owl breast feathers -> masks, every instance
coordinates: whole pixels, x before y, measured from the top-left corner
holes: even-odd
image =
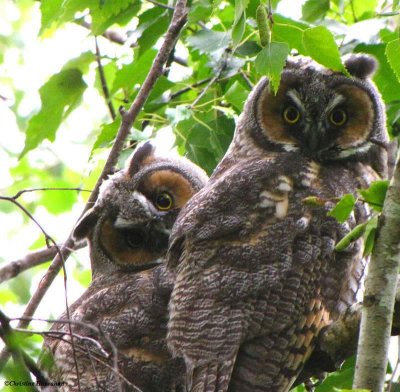
[[[207,177],[202,170],[184,158],[163,157],[155,155],[154,148],[147,143],[138,149],[128,163],[127,168],[115,174],[103,183],[98,200],[77,224],[74,233],[77,239],[88,238],[93,276],[92,284],[70,308],[71,326],[66,322],[67,314],[61,315],[61,322],[54,324],[45,340],[46,351],[51,353],[55,363],[50,368],[50,380],[64,382],[63,391],[119,391],[120,385],[123,391],[161,392],[183,391],[184,363],[170,357],[166,345],[166,330],[168,314],[168,303],[173,283],[173,276],[165,268],[163,264],[171,228],[179,211],[191,196],[205,184]]]
[[[361,282],[365,264],[362,239],[355,241],[344,252],[335,252],[335,244],[356,226],[366,220],[369,212],[365,204],[357,204],[349,219],[342,224],[327,215],[337,198],[365,187],[386,173],[385,145],[387,141],[382,103],[378,93],[369,78],[375,68],[375,61],[366,55],[347,57],[345,64],[352,77],[328,70],[305,58],[290,59],[283,73],[280,87],[276,95],[270,91],[268,79],[262,79],[254,89],[239,120],[231,146],[205,187],[193,197],[181,212],[171,234],[167,261],[176,278],[170,302],[170,316],[167,341],[174,355],[185,358],[189,391],[249,391],[277,392],[288,391],[314,348],[319,331],[334,320],[355,301]],[[323,206],[311,207],[302,201],[311,195],[327,202]]]

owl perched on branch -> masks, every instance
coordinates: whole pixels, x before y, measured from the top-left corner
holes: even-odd
[[[53,355],[55,364],[51,371],[51,379],[67,383],[61,390],[66,391],[78,391],[78,380],[81,391],[133,391],[154,392],[183,390],[182,377],[184,373],[183,362],[171,358],[167,350],[165,339],[168,313],[167,308],[173,282],[172,275],[165,270],[164,260],[171,228],[180,210],[190,197],[205,185],[207,177],[201,169],[184,158],[160,157],[155,154],[153,146],[147,142],[135,152],[126,169],[113,175],[103,183],[97,203],[81,218],[73,232],[77,239],[88,238],[93,277],[90,287],[70,308],[74,348],[72,347],[68,323],[55,323],[44,343]],[[68,318],[65,312],[60,319]]]
[[[342,252],[335,251],[335,244],[356,226],[368,219],[368,207],[359,202],[347,221],[342,224],[327,215],[334,202],[315,207],[302,202],[310,196],[329,201],[368,186],[373,181],[386,176],[386,150],[387,138],[383,105],[380,96],[370,78],[376,67],[375,59],[365,55],[354,55],[343,60],[351,77],[322,67],[310,59],[299,57],[288,60],[276,95],[272,92],[268,79],[263,78],[250,95],[238,123],[232,144],[205,187],[193,197],[181,212],[171,234],[167,265],[177,276],[170,302],[170,319],[168,327],[168,344],[175,356],[184,358],[187,369],[188,391],[287,392],[313,350],[319,331],[355,302],[362,278],[365,263],[362,239],[357,240]]]

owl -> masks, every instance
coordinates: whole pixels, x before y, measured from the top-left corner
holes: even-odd
[[[376,66],[375,59],[365,55],[353,55],[343,60],[349,75],[324,68],[308,58],[298,56],[287,60],[278,91],[272,91],[268,78],[261,79],[250,94],[237,124],[233,140],[225,156],[212,175],[206,186],[192,198],[181,212],[172,230],[166,265],[176,276],[170,302],[167,341],[173,355],[185,359],[188,391],[282,392],[288,391],[312,352],[320,330],[331,323],[354,302],[361,283],[365,264],[362,239],[357,240],[342,252],[335,251],[335,244],[356,226],[368,219],[368,207],[359,202],[347,221],[342,224],[327,214],[341,196],[369,186],[372,181],[386,176],[386,148],[387,140],[383,103],[371,79]],[[313,207],[306,202],[310,196],[325,202]]]
[[[156,156],[152,145],[147,143],[136,150],[127,168],[113,175],[102,184],[98,200],[78,223],[74,230],[76,240],[86,238],[89,244],[93,280],[86,292],[70,307],[71,328],[74,345],[72,346],[68,322],[54,324],[45,340],[45,345],[54,359],[54,364],[50,368],[50,379],[65,383],[61,391],[77,391],[79,382],[80,391],[141,391],[146,392],[181,391],[184,369],[182,361],[173,359],[168,353],[165,340],[168,314],[168,303],[173,283],[173,275],[165,270],[164,262],[170,231],[179,211],[192,195],[201,189],[208,178],[201,169],[186,159]],[[60,319],[68,319],[65,312]]]

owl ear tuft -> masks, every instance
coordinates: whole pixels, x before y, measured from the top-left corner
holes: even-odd
[[[353,76],[361,79],[365,79],[372,76],[377,68],[377,61],[371,56],[363,54],[353,54],[344,59],[344,64],[349,73]]]
[[[73,238],[78,241],[89,236],[89,234],[94,227],[98,219],[99,213],[98,209],[94,207],[93,207],[85,213],[83,217],[79,220],[74,229],[72,235],[73,233]]]
[[[132,177],[136,173],[137,173],[142,166],[151,162],[154,158],[154,154],[155,148],[150,142],[146,142],[146,143],[136,149],[132,155],[128,162],[127,170],[128,174]]]

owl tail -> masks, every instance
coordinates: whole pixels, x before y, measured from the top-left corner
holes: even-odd
[[[233,360],[228,360],[220,363],[214,362],[199,366],[192,367],[187,370],[188,378],[188,392],[226,392],[228,389],[230,379],[233,368],[234,362]]]

